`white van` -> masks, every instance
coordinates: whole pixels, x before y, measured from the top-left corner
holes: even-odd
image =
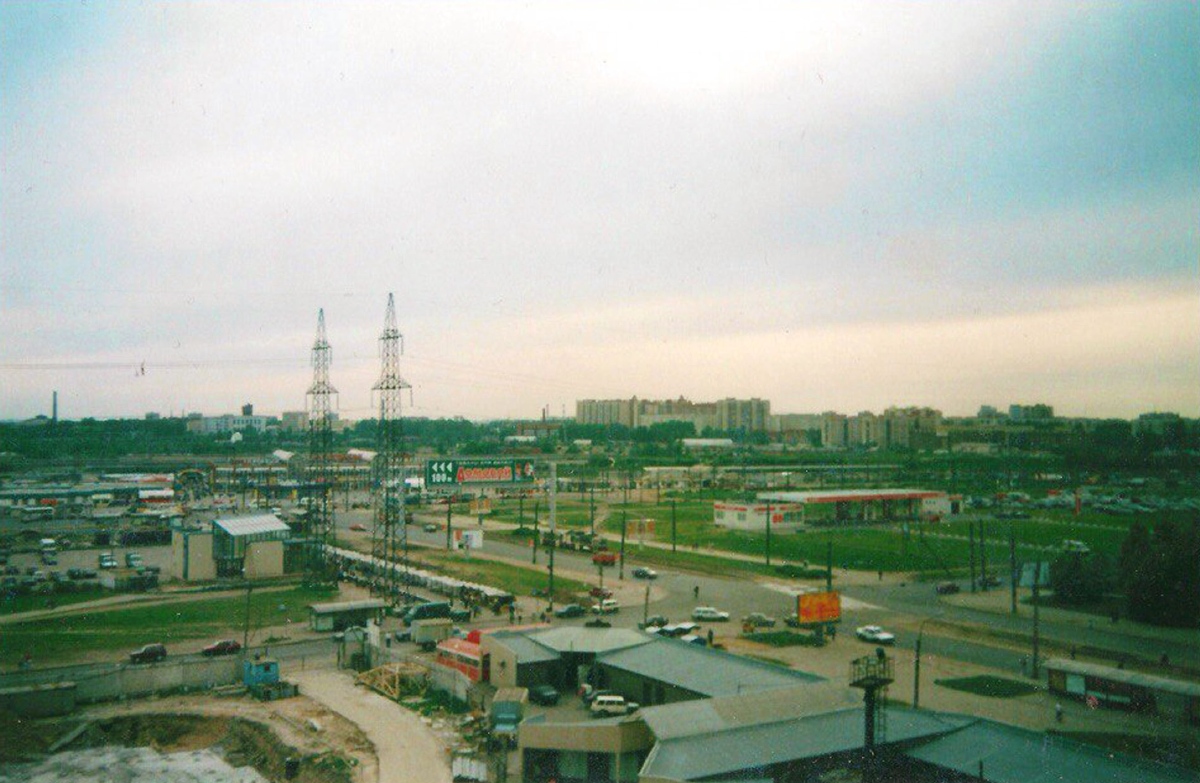
[[[590,711],[593,716],[612,715],[626,715],[639,709],[639,704],[627,701],[623,696],[609,694],[597,695],[590,705]]]

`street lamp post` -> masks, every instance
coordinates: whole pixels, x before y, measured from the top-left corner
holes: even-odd
[[[914,671],[914,682],[913,705],[914,710],[919,709],[920,687],[920,676],[921,654],[924,627],[926,623],[935,618],[927,617],[919,624],[918,635],[915,646]]]

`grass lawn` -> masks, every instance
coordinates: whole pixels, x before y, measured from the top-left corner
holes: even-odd
[[[466,559],[459,553],[450,553],[438,550],[418,550],[417,557],[409,558],[415,567],[446,574],[462,580],[490,585],[517,595],[527,596],[545,590],[548,585],[548,570],[544,553],[539,553],[539,565],[520,566],[507,563],[480,559]],[[555,580],[555,601],[568,601],[573,599],[577,593],[586,592],[589,588],[588,584],[556,575]]]
[[[63,593],[56,593],[52,595],[42,595],[6,596],[0,600],[0,615],[15,614],[50,608],[52,603],[55,608],[113,596],[112,592],[96,587],[77,592]]]
[[[761,632],[752,633],[742,635],[745,640],[766,644],[775,647],[802,646],[816,647],[820,645],[815,634],[802,634],[784,630]]]
[[[997,698],[1012,698],[1036,693],[1039,689],[1033,685],[1022,681],[986,675],[974,676],[975,677],[936,680],[936,684],[949,688],[982,696]]]
[[[102,650],[111,650],[114,660],[121,660],[127,652],[147,643],[163,642],[171,653],[194,652],[212,640],[223,637],[241,637],[246,618],[246,595],[242,593],[199,600],[179,600],[148,606],[103,610],[8,624],[0,628],[0,661],[13,664],[28,651],[38,666],[77,659],[82,655]],[[251,592],[250,605],[251,640],[256,628],[293,622],[303,627],[308,623],[306,605],[336,598],[334,591],[292,587],[284,590]]]

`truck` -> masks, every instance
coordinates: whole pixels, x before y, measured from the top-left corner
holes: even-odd
[[[125,555],[125,559],[127,567],[132,568],[140,568],[145,564],[142,555],[137,552],[127,552]]]
[[[448,618],[428,618],[414,621],[411,626],[411,640],[424,650],[433,650],[438,643],[450,637],[452,632],[452,621]]]
[[[510,747],[515,747],[517,742],[518,727],[523,717],[528,697],[528,689],[521,687],[507,687],[498,689],[493,698],[489,713],[489,725],[492,737],[496,742],[504,742]]]

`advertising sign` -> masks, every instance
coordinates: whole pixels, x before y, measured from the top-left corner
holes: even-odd
[[[802,594],[797,597],[797,614],[800,624],[834,622],[840,620],[840,594],[835,591],[827,592]]]
[[[532,462],[516,460],[460,460],[451,459],[426,461],[426,488],[467,485],[532,483],[535,479],[534,466]]]

